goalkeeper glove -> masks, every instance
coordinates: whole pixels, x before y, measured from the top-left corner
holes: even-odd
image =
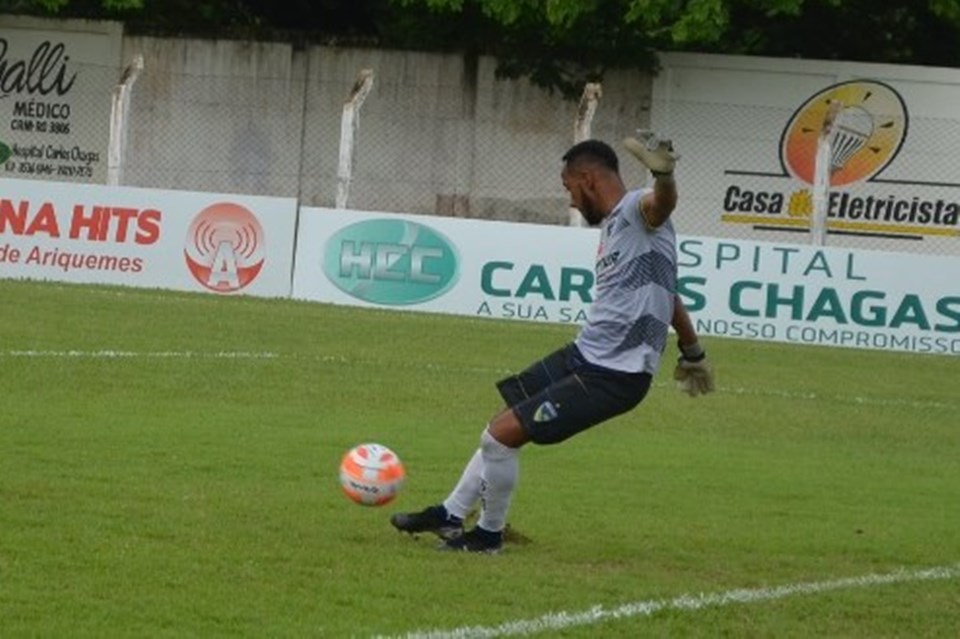
[[[712,367],[706,359],[706,352],[697,344],[689,346],[679,345],[681,353],[674,371],[674,377],[680,390],[692,397],[696,397],[701,394],[706,394],[715,390],[715,385]]]
[[[662,139],[652,131],[638,128],[636,137],[626,137],[623,142],[625,148],[650,170],[654,178],[672,175],[676,161],[681,157],[673,149],[672,141],[668,139]]]

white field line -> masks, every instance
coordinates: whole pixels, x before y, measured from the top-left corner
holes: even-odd
[[[480,374],[500,377],[510,374],[513,370],[488,367],[453,366],[429,363],[408,364],[374,359],[352,359],[339,355],[313,355],[287,354],[272,352],[221,351],[149,351],[145,352],[118,350],[0,350],[0,358],[131,359],[194,359],[276,360],[282,359],[309,360],[326,363],[383,368],[389,366],[416,368],[447,374]],[[780,398],[789,400],[830,401],[880,407],[884,406],[920,409],[960,409],[960,403],[931,400],[912,400],[894,397],[871,397],[835,394],[821,394],[768,388],[720,387],[716,388],[719,394]],[[674,386],[672,382],[655,382],[654,387],[662,388]]]
[[[524,636],[611,621],[639,617],[649,617],[661,611],[677,611],[684,612],[733,605],[772,601],[799,595],[813,595],[827,592],[921,581],[952,580],[960,577],[960,564],[916,570],[901,569],[895,572],[813,582],[804,582],[766,588],[736,589],[716,593],[684,594],[674,598],[641,601],[610,608],[599,605],[577,612],[558,611],[535,618],[510,621],[494,626],[466,626],[450,629],[435,629],[419,630],[398,636],[394,639],[483,639],[511,636]],[[379,635],[377,639],[390,639]]]
[[[100,350],[92,351],[70,350],[55,351],[51,350],[12,350],[0,353],[0,357],[17,358],[113,359],[130,359],[147,358],[170,359],[274,359],[279,357],[277,353],[265,352],[219,351],[206,352],[194,351],[162,351],[146,352],[111,350]]]

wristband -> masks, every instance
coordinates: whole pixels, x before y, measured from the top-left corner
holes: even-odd
[[[697,342],[685,345],[679,342],[677,343],[684,360],[692,362],[697,362],[702,361],[705,357],[705,351],[701,345]]]

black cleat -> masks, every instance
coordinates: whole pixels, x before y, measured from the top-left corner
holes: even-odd
[[[463,523],[461,519],[448,514],[443,505],[436,505],[415,513],[396,513],[390,517],[391,524],[399,531],[414,534],[427,532],[432,533],[445,540],[453,540],[463,534]]]
[[[499,531],[488,531],[478,526],[456,538],[445,541],[438,549],[446,551],[458,551],[487,554],[497,554],[502,550],[503,540],[503,533]]]

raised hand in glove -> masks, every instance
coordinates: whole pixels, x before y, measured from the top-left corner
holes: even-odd
[[[653,132],[645,129],[638,129],[636,137],[628,137],[623,140],[624,147],[649,169],[654,177],[668,176],[672,174],[676,163],[680,156],[673,149],[672,141],[668,139],[663,139]]]
[[[681,353],[674,371],[674,377],[680,390],[692,397],[709,393],[715,390],[715,385],[712,367],[707,360],[705,351],[697,345],[693,348],[686,348],[680,344]]]

